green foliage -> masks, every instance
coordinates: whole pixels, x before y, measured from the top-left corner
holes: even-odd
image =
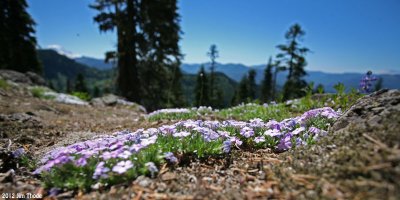
[[[322,84],[318,84],[316,89],[316,93],[321,94],[325,93],[325,90],[323,85]]]
[[[7,81],[3,79],[0,79],[0,88],[3,89],[7,89],[11,86],[7,83]]]
[[[53,96],[45,95],[45,92],[49,92],[49,90],[47,88],[38,86],[35,86],[30,88],[30,92],[31,92],[33,96],[41,99],[51,99],[49,100],[56,98]]]
[[[84,78],[83,74],[79,73],[76,78],[75,83],[74,90],[78,92],[87,93],[88,93],[88,90],[86,84],[85,78]]]
[[[344,84],[339,82],[339,84],[338,82],[335,86],[334,84],[334,88],[336,91],[337,96],[343,96],[345,93],[345,88]]]
[[[255,82],[256,71],[254,70],[250,70],[247,75],[244,75],[240,82],[238,87],[237,90],[235,99],[232,101],[236,104],[244,102],[245,103],[254,101],[256,97],[257,86]]]
[[[93,18],[98,24],[101,31],[117,31],[117,48],[116,52],[107,52],[107,59],[114,59],[118,60],[117,66],[118,72],[117,81],[117,86],[118,92],[129,100],[143,104],[149,110],[154,110],[163,107],[182,105],[185,104],[181,87],[181,73],[179,68],[181,57],[180,49],[178,44],[181,34],[179,23],[180,17],[177,11],[177,0],[163,1],[154,0],[142,1],[129,0],[125,1],[103,0],[96,0],[90,7],[98,11],[98,15]]]
[[[216,114],[219,118],[228,119],[232,119],[245,121],[256,118],[260,118],[264,120],[265,121],[272,119],[278,120],[282,120],[290,116],[289,109],[283,104],[271,105],[267,106],[255,104],[254,103],[250,103],[248,104],[244,104],[230,108],[226,109],[223,109],[216,113]]]
[[[31,157],[26,155],[25,153],[24,155],[22,155],[19,159],[19,163],[23,166],[27,168],[29,170],[33,170],[37,168],[38,166],[37,161]]]
[[[151,116],[147,119],[150,121],[169,120],[179,120],[190,119],[194,119],[198,117],[199,116],[196,112],[192,111],[191,112],[183,113],[162,113],[152,116]]]
[[[26,0],[2,0],[0,4],[0,65],[0,69],[9,69],[21,72],[33,71],[34,72],[41,73],[42,69],[37,57],[36,50],[37,41],[34,35],[35,31],[34,27],[36,23],[34,21],[26,10],[28,6]]]
[[[196,95],[195,102],[195,106],[199,107],[200,106],[209,106],[211,105],[209,101],[209,85],[206,72],[205,71],[204,66],[201,66],[199,73],[198,72],[197,77],[196,84],[194,92]]]
[[[274,88],[273,83],[274,80],[273,79],[272,69],[274,65],[272,63],[272,58],[270,57],[267,65],[264,72],[264,78],[262,82],[261,91],[261,100],[264,102],[268,102],[272,101],[273,97],[273,92]]]
[[[81,99],[82,100],[86,101],[90,101],[91,99],[91,97],[88,93],[84,92],[74,92],[70,94],[73,96],[75,96]]]
[[[152,162],[157,166],[164,163],[163,152],[173,152],[179,154],[185,154],[189,156],[193,155],[198,158],[213,155],[217,155],[222,153],[222,140],[218,140],[206,142],[200,133],[193,133],[193,137],[178,138],[170,136],[159,136],[155,144],[151,144],[151,145],[130,156],[128,159],[133,163],[133,167],[131,168],[122,176],[116,173],[112,173],[110,177],[106,179],[100,179],[100,182],[109,185],[114,185],[120,183],[128,182],[133,180],[140,175],[152,175],[145,165],[147,162]],[[42,179],[44,182],[46,188],[56,187],[57,188],[89,190],[96,181],[92,178],[96,166],[99,161],[97,157],[87,159],[88,163],[82,167],[78,167],[71,162],[54,168],[49,172],[42,174]],[[111,168],[118,162],[119,158],[112,158],[107,161],[105,166]]]
[[[306,74],[304,69],[307,64],[305,56],[310,50],[307,48],[299,46],[299,42],[305,34],[304,29],[303,31],[299,24],[295,24],[286,32],[285,37],[287,40],[287,44],[278,45],[277,48],[282,52],[277,55],[277,59],[282,63],[285,63],[285,66],[289,71],[286,82],[283,89],[283,99],[286,100],[291,99],[298,98],[303,96],[302,89],[307,86],[306,82],[302,79]]]
[[[248,73],[248,80],[249,97],[251,100],[255,100],[256,98],[256,94],[257,86],[255,80],[256,75],[256,71],[253,69],[251,69]]]

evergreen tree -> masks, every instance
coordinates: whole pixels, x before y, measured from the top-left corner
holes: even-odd
[[[180,38],[179,14],[177,12],[177,0],[148,0],[144,1],[132,0],[97,0],[90,6],[100,12],[95,18],[101,31],[111,31],[116,29],[118,39],[117,52],[107,52],[108,58],[116,56],[118,64],[118,75],[117,82],[118,88],[122,95],[133,101],[140,102],[146,106],[149,110],[157,109],[161,107],[178,105],[184,103],[182,95],[181,82],[180,61],[182,57],[178,43]]]
[[[264,102],[269,102],[272,100],[272,96],[273,92],[272,93],[273,87],[273,76],[272,71],[274,66],[272,63],[272,58],[270,57],[267,65],[264,72],[264,78],[262,82],[261,91],[261,100]]]
[[[374,90],[377,91],[378,91],[383,88],[383,78],[381,77],[379,77],[375,85],[375,86]]]
[[[180,69],[180,64],[178,63],[177,62],[173,69],[173,74],[170,81],[171,81],[170,91],[169,89],[170,94],[168,100],[168,105],[170,105],[170,107],[179,107],[184,106],[187,104],[186,103],[182,87],[182,81],[181,83],[182,77],[182,73]]]
[[[300,47],[299,42],[305,34],[300,25],[295,24],[290,27],[289,31],[286,32],[285,37],[287,40],[287,44],[278,45],[277,48],[282,52],[277,55],[277,57],[281,62],[286,64],[285,68],[286,67],[289,71],[286,82],[283,89],[283,96],[284,100],[300,97],[304,95],[303,89],[308,85],[302,78],[306,75],[304,68],[307,64],[304,56],[309,52],[309,49],[304,47]]]
[[[74,90],[78,92],[81,92],[88,93],[88,91],[84,77],[80,72],[77,76],[76,80],[75,81],[75,85]]]
[[[135,47],[138,45],[137,34],[136,29],[137,31],[138,24],[137,20],[139,16],[138,11],[138,2],[134,0],[96,0],[90,7],[99,11],[99,14],[94,17],[95,22],[99,23],[99,28],[101,32],[113,31],[116,30],[117,34],[117,51],[114,55],[116,56],[118,72],[117,81],[117,89],[121,95],[132,101],[140,102],[140,86],[138,71],[137,51]],[[109,51],[107,55],[111,55]]]
[[[195,106],[199,107],[200,106],[209,106],[209,91],[207,75],[205,71],[204,66],[201,66],[200,70],[197,75],[197,79],[194,94],[195,92],[196,97],[195,98]]]
[[[98,86],[95,86],[93,90],[93,97],[100,97],[101,96],[101,92]]]
[[[257,87],[255,78],[256,76],[256,71],[253,69],[251,69],[248,73],[248,98],[252,101],[256,99],[256,93]]]
[[[286,70],[286,67],[285,66],[281,66],[281,61],[277,60],[276,60],[273,65],[275,69],[274,72],[273,79],[272,92],[272,96],[271,94],[272,98],[271,99],[275,101],[277,101],[278,98],[276,93],[277,87],[277,77],[278,73]]]
[[[73,84],[70,78],[67,77],[66,82],[66,93],[72,93],[73,91]],[[82,75],[81,73],[80,75]]]
[[[239,83],[237,95],[237,103],[247,102],[250,95],[249,94],[249,80],[247,75],[244,75]]]
[[[209,56],[211,61],[210,66],[210,82],[209,87],[210,85],[209,93],[211,104],[211,106],[216,107],[218,103],[218,99],[217,95],[218,89],[216,85],[215,86],[216,78],[215,74],[216,64],[216,60],[219,56],[219,53],[215,44],[212,44],[210,47],[209,52],[207,52],[207,56]]]
[[[28,6],[25,0],[1,0],[0,5],[0,69],[10,69],[22,72],[32,71],[37,73],[41,73],[42,69],[37,57],[36,48],[36,39],[34,35],[35,31],[34,27],[35,23],[34,21],[26,10]]]

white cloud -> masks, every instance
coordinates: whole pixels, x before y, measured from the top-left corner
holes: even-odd
[[[65,49],[60,45],[56,44],[52,44],[47,46],[48,49],[52,49],[54,50],[61,55],[63,55],[67,57],[72,59],[75,58],[82,57],[82,55],[80,54],[74,53]]]

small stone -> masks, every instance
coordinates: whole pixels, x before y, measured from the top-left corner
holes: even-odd
[[[162,175],[161,179],[164,181],[169,181],[175,179],[176,179],[176,174],[171,172],[166,172],[166,173]]]

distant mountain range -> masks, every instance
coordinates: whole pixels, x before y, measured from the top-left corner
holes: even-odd
[[[335,92],[333,86],[339,82],[344,84],[348,90],[351,88],[359,88],[359,82],[364,75],[365,74],[359,73],[330,73],[318,71],[310,71],[306,70],[308,75],[305,78],[307,82],[314,82],[316,86],[318,84],[323,84],[326,92]],[[242,64],[223,64],[217,63],[216,71],[224,73],[229,77],[236,81],[240,81],[245,74],[251,69],[255,69],[257,73],[256,78],[257,83],[260,84],[263,78],[265,67],[267,65],[260,65],[249,67]],[[400,88],[400,74],[376,74],[377,77],[383,78],[383,86],[391,89]],[[209,70],[210,63],[206,63],[202,64],[182,64],[181,68],[183,72],[191,74],[197,73],[200,69],[201,65],[205,66],[206,70]],[[278,73],[277,82],[278,85],[283,85],[286,80],[287,72]]]
[[[112,68],[114,65],[114,63],[107,63],[103,60],[105,59],[90,58],[92,57],[81,56],[83,57],[74,58],[75,61],[82,64],[96,68],[100,70],[107,70],[112,69]]]
[[[335,92],[333,86],[339,82],[343,83],[347,87],[348,91],[351,88],[358,88],[360,80],[364,74],[360,73],[330,73],[319,71],[307,71],[308,74],[305,78],[307,82],[314,82],[316,86],[318,84],[323,84],[327,92]],[[225,64],[217,63],[216,71],[226,74],[230,78],[238,82],[239,82],[246,73],[251,69],[255,69],[257,73],[256,78],[257,83],[260,84],[263,78],[264,70],[266,65],[259,65],[250,67],[242,64],[233,64],[231,63]],[[103,70],[112,68],[112,64],[104,63],[104,60],[86,57],[82,57],[78,58],[75,58],[75,61],[99,69]],[[391,89],[396,88],[400,88],[400,74],[377,74],[376,76],[383,78],[383,86]],[[206,70],[209,70],[210,63],[198,64],[184,64],[180,65],[183,72],[189,74],[196,74],[200,69],[201,65],[205,66]],[[283,72],[278,74],[277,81],[278,85],[283,85],[286,80],[287,72]]]
[[[102,90],[107,89],[113,92],[115,88],[115,70],[113,70],[112,64],[103,63],[103,60],[89,57],[77,57],[75,58],[61,53],[55,49],[42,49],[38,51],[38,56],[44,68],[44,76],[47,81],[52,83],[53,87],[60,92],[65,92],[67,80],[74,81],[78,74],[83,74],[87,83],[88,88],[93,91],[93,88],[96,86]],[[234,95],[237,84],[237,82],[233,80],[223,73],[218,72],[216,75],[216,84],[223,89],[223,96],[225,105],[229,106]],[[186,99],[190,106],[194,103],[195,95],[194,91],[197,76],[194,73],[192,74],[185,73],[182,78],[182,86]]]

